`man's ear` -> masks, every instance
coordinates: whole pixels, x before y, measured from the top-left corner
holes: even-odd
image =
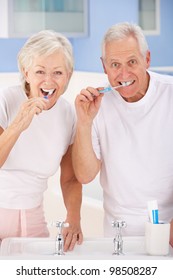
[[[104,71],[105,74],[107,74],[106,68],[104,64],[103,58],[101,57],[100,57]]]
[[[151,58],[149,49],[146,54],[146,68],[148,69],[150,66]]]

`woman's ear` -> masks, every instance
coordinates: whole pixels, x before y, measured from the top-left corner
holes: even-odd
[[[27,72],[24,68],[22,69],[23,75],[25,79],[28,84],[31,83],[29,81],[28,74],[28,70]]]
[[[73,71],[72,71],[68,73],[68,76],[69,80],[70,80],[73,73]]]
[[[107,74],[106,68],[104,64],[103,58],[101,57],[100,57],[104,71],[105,74]]]

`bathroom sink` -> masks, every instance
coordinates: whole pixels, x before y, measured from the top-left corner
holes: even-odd
[[[150,256],[146,254],[145,249],[145,241],[144,237],[131,237],[123,237],[123,255],[113,255],[113,238],[91,238],[85,239],[81,245],[76,245],[73,251],[67,252],[62,256],[54,255],[55,251],[55,240],[51,238],[7,238],[2,241],[1,246],[1,252],[0,250],[1,259],[5,257],[14,258],[20,258],[22,254],[22,258],[46,259],[50,258],[73,259],[173,259],[173,248],[170,246],[169,255],[167,256]]]

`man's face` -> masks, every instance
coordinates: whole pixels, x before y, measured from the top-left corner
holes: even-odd
[[[121,96],[128,102],[134,102],[139,100],[146,93],[148,86],[149,80],[149,76],[146,70],[150,65],[150,54],[148,50],[146,57],[142,56],[139,47],[138,42],[133,37],[129,37],[124,39],[108,42],[105,47],[105,56],[102,60],[105,73],[108,75],[109,83],[110,81],[111,86],[115,86],[119,85],[124,82],[130,82],[129,86],[117,89]]]

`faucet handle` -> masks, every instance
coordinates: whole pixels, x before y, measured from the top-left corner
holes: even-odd
[[[57,221],[53,223],[55,227],[56,226],[58,230],[58,233],[56,237],[55,244],[55,255],[64,255],[64,242],[62,232],[62,228],[69,227],[69,223],[66,223],[61,221]]]
[[[62,229],[63,228],[69,227],[69,223],[65,223],[64,221],[54,221],[56,222],[52,222],[48,225],[50,226],[54,226],[57,227],[59,235],[60,233],[61,235]]]
[[[112,221],[112,227],[116,228],[117,234],[120,234],[121,233],[121,229],[126,227],[127,225],[125,221],[119,220],[115,220],[117,221]]]
[[[123,242],[121,233],[121,229],[126,227],[126,223],[125,221],[117,220],[116,221],[112,221],[112,227],[116,228],[116,235],[113,241],[114,243],[114,250],[113,254],[115,255],[119,255],[123,254]]]
[[[115,220],[117,221],[112,221],[112,227],[114,227],[118,229],[125,228],[127,225],[125,221],[119,220]]]
[[[56,221],[55,224],[56,228],[57,226],[58,232],[60,235],[62,232],[62,228],[64,228],[69,227],[69,223],[67,223],[60,221]]]
[[[55,223],[54,221],[54,226],[56,226],[58,228],[69,227],[69,223],[61,222],[63,221],[56,221]]]

